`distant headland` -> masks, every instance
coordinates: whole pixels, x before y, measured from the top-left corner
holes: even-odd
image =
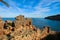
[[[57,20],[60,20],[60,14],[59,14],[57,15],[56,15],[45,17],[45,19]]]

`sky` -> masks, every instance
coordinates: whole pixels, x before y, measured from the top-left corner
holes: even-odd
[[[19,15],[24,15],[25,17],[34,18],[43,18],[48,16],[60,14],[60,0],[2,0],[4,1],[10,5],[10,7],[9,8],[5,6],[1,1],[0,4],[0,16],[3,17],[11,17],[9,18],[14,17],[15,17]]]

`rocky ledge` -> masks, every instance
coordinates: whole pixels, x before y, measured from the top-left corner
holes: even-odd
[[[45,26],[43,27],[43,29],[41,30],[39,28],[37,28],[34,25],[32,25],[32,19],[31,18],[24,18],[24,16],[22,15],[17,16],[14,21],[6,20],[6,21],[2,21],[2,19],[0,19],[0,40],[47,40],[46,38],[49,37],[51,39],[49,35],[53,35],[52,38],[56,39],[55,38],[57,38],[57,36],[59,37],[60,32],[59,34],[57,32],[54,31],[51,31],[51,29],[49,27]],[[53,36],[55,36],[53,37]],[[56,37],[54,38],[54,37]],[[56,35],[57,34],[57,35]],[[48,40],[49,40],[49,39]]]

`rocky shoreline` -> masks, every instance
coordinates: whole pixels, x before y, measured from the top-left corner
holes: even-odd
[[[32,19],[31,18],[24,18],[24,16],[23,15],[20,15],[15,18],[15,20],[12,22],[13,21],[7,20],[4,22],[4,21],[2,21],[2,19],[0,19],[0,40],[49,40],[49,39],[45,39],[48,38],[48,35],[51,40],[50,35],[52,35],[52,38],[55,38],[56,37],[57,38],[57,37],[60,37],[59,35],[60,35],[60,33],[57,33],[58,32],[52,31],[49,27],[46,26],[44,26],[42,30],[40,30],[39,28],[37,28],[34,25],[32,25]],[[55,40],[55,39],[52,39]],[[57,39],[56,40],[57,40]]]

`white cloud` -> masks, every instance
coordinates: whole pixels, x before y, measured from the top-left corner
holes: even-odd
[[[45,4],[47,6],[50,5],[51,3],[53,3],[53,2],[59,2],[60,0],[43,0],[36,6],[34,8],[32,8],[32,6],[31,6],[35,2],[31,1],[31,5],[30,6],[26,6],[26,5],[24,6],[25,8],[29,8],[29,10],[22,9],[18,7],[20,4],[18,3],[17,5],[15,2],[13,2],[13,0],[8,0],[10,6],[10,8],[6,8],[6,7],[0,7],[1,10],[0,12],[0,16],[3,15],[2,17],[14,17],[21,14],[21,15],[25,15],[26,17],[36,17],[39,18],[39,17],[43,17],[49,14],[44,15],[45,12],[48,12],[51,11],[51,9],[49,9],[49,7],[45,7],[45,8],[40,7],[42,6],[42,4]],[[26,12],[26,11],[31,11],[31,12]],[[27,0],[24,0],[23,3]],[[35,11],[33,9],[35,9]],[[33,11],[33,12],[32,11]],[[7,15],[7,16],[6,16]],[[43,16],[44,15],[44,16]]]
[[[51,11],[52,10],[48,7],[41,8],[43,7],[41,7],[43,3],[44,4],[47,6],[51,4],[53,2],[59,2],[60,0],[51,0],[45,1],[47,0],[42,0],[35,8],[34,6],[35,12],[34,10],[33,14],[40,15],[40,16],[47,12],[47,13]],[[55,7],[56,7],[56,6],[55,5]]]
[[[43,0],[37,5],[40,6],[43,4],[45,4],[47,6],[54,2],[60,2],[60,0]]]

